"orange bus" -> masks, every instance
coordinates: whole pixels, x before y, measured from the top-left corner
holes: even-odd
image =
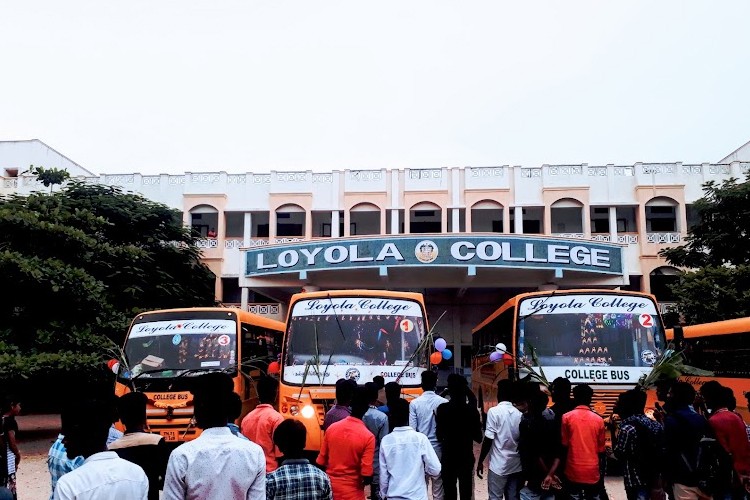
[[[129,328],[123,349],[124,359],[118,373],[115,389],[116,395],[122,395],[134,389],[145,393],[148,398],[147,419],[150,430],[162,435],[166,441],[175,443],[195,439],[201,431],[194,425],[191,389],[197,376],[210,371],[224,371],[234,378],[234,389],[243,399],[243,411],[240,419],[258,404],[254,381],[266,369],[269,363],[277,360],[284,330],[284,323],[233,308],[189,308],[151,311],[137,315]]]
[[[709,377],[697,376],[686,376],[681,378],[691,383],[698,389],[706,381],[715,380],[733,390],[737,403],[737,411],[741,413],[747,422],[750,417],[746,395],[750,390],[750,317],[687,326],[667,330],[667,338],[680,342],[688,365],[714,373]]]
[[[620,393],[633,387],[643,375],[647,375],[665,347],[665,334],[655,299],[650,295],[636,292],[580,289],[524,293],[511,298],[473,330],[472,386],[484,413],[496,403],[496,387],[499,380],[505,378],[523,378],[532,370],[543,373],[549,383],[558,377],[568,378],[572,384],[589,383],[595,391],[593,409],[603,417],[609,416]],[[498,349],[497,344],[504,344],[508,355],[504,361],[490,362],[490,355]],[[535,365],[529,346],[534,348],[540,368]],[[647,409],[653,411],[654,396],[650,394]]]
[[[427,350],[419,348],[429,331],[422,294],[379,290],[337,290],[294,294],[290,302],[282,353],[279,395],[280,411],[284,417],[301,420],[307,429],[306,451],[316,454],[320,449],[324,416],[335,400],[335,383],[340,378],[352,379],[361,384],[372,381],[376,375],[384,376],[386,383],[395,381],[403,385],[403,396],[410,399],[420,394],[421,373],[428,368]]]

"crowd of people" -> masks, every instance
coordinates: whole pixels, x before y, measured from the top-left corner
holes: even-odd
[[[197,438],[172,449],[160,435],[147,432],[147,395],[133,391],[116,401],[117,417],[126,430],[123,434],[113,427],[112,399],[82,401],[62,411],[62,431],[50,449],[48,459],[53,499],[145,498],[166,500],[220,498],[286,500],[325,499],[348,500],[413,500],[472,499],[475,474],[482,479],[486,468],[489,499],[607,499],[603,476],[606,466],[605,421],[591,409],[593,390],[586,383],[572,387],[567,379],[557,378],[545,393],[538,384],[501,380],[497,386],[497,405],[488,410],[483,428],[477,402],[464,377],[450,374],[445,392],[436,393],[437,374],[426,370],[422,375],[422,394],[409,402],[401,394],[401,386],[378,377],[362,386],[344,378],[336,383],[336,404],[325,414],[323,442],[315,464],[306,459],[307,429],[299,420],[286,419],[274,408],[279,382],[267,376],[256,383],[260,404],[235,425],[242,411],[242,401],[233,391],[232,379],[220,372],[198,376],[194,389],[194,418],[202,433]],[[698,392],[686,382],[666,381],[657,387],[658,407],[653,419],[645,414],[646,393],[637,388],[621,393],[614,409],[619,421],[612,452],[622,465],[624,486],[628,500],[672,499],[676,500],[745,499],[750,482],[750,434],[736,407],[733,391],[714,381],[705,383]],[[15,498],[15,472],[21,459],[15,436],[20,405],[13,397],[2,400],[2,442],[7,458],[0,469],[0,499]],[[478,461],[474,453],[474,443],[482,443]]]

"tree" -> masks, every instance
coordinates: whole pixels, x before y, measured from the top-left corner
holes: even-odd
[[[677,297],[678,308],[689,324],[699,323],[750,316],[750,175],[743,183],[734,178],[718,183],[712,181],[704,184],[704,196],[693,204],[700,221],[689,229],[685,245],[663,250],[659,253],[672,265],[690,269],[681,275],[679,280],[672,288]]]
[[[36,378],[75,373],[86,375],[99,374],[106,349],[114,343],[121,345],[129,322],[137,313],[149,309],[214,305],[214,275],[200,260],[200,251],[195,247],[196,236],[183,226],[178,211],[135,194],[124,193],[117,187],[84,184],[76,181],[53,193],[33,193],[27,196],[13,195],[0,199],[0,271],[5,287],[4,300],[0,301],[0,381],[18,383],[20,377]]]
[[[60,185],[67,181],[70,177],[69,172],[63,169],[51,168],[47,169],[39,166],[35,167],[32,165],[28,171],[30,173],[36,176],[39,181],[46,187],[49,187],[51,192],[54,185]]]

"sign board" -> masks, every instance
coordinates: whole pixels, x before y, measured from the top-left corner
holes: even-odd
[[[245,250],[245,277],[265,276],[304,271],[389,267],[466,267],[470,266],[503,268],[559,269],[618,275],[623,274],[623,247],[615,244],[573,239],[560,239],[523,235],[501,236],[486,235],[480,236],[432,236],[428,238],[407,235],[322,242],[318,240],[301,243],[283,244]]]

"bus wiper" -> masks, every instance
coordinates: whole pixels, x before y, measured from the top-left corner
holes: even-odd
[[[211,367],[201,367],[197,368],[185,369],[174,378],[180,378],[188,374],[195,373],[206,372],[210,372],[217,371],[224,372],[228,371],[230,367],[225,368]]]
[[[340,332],[343,339],[346,341],[346,336],[339,320],[338,315],[336,311],[330,294],[327,295],[327,296],[331,305],[331,308],[334,314],[335,319]]]
[[[137,379],[143,375],[157,373],[174,370],[172,369],[174,368],[164,367],[163,368],[159,368],[143,371],[134,376],[129,379],[133,380]]]

